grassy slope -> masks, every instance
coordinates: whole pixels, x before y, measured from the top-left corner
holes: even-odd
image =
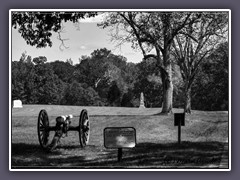
[[[177,146],[177,128],[173,126],[173,115],[166,116],[162,115],[154,115],[160,112],[160,108],[127,108],[105,107],[89,107],[67,106],[35,105],[25,105],[20,109],[12,109],[12,165],[17,166],[35,166],[45,167],[50,165],[52,167],[89,167],[94,168],[101,167],[142,167],[147,168],[151,167],[166,168],[170,166],[172,168],[195,167],[202,167],[211,165],[218,166],[222,154],[223,142],[227,142],[228,132],[228,112],[208,112],[194,111],[192,115],[186,115],[186,126],[182,128],[182,146]],[[69,132],[69,136],[63,139],[61,144],[56,152],[48,154],[40,149],[37,137],[37,118],[38,114],[41,109],[46,109],[51,120],[50,124],[55,126],[54,117],[58,115],[72,114],[76,116],[73,120],[73,125],[78,125],[78,117],[82,109],[87,109],[90,115],[91,127],[91,133],[89,145],[83,149],[78,148],[79,141],[77,132]],[[124,149],[124,161],[120,164],[116,162],[116,150],[105,149],[103,145],[103,128],[120,126],[135,127],[137,135],[137,146],[133,149]],[[174,109],[174,112],[182,112],[182,110]]]
[[[72,114],[75,116],[79,116],[80,113],[82,109],[87,109],[90,116],[91,115],[150,115],[155,114],[160,112],[160,108],[154,108],[150,109],[146,108],[138,109],[140,108],[126,108],[120,107],[122,108],[114,107],[96,107],[88,106],[84,107],[78,106],[61,106],[55,105],[57,106],[49,105],[23,105],[23,108],[14,108],[12,109],[14,117],[15,116],[37,116],[39,112],[41,109],[45,109],[48,113],[49,116],[55,116],[68,114]]]

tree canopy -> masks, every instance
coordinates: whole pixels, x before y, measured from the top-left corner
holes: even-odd
[[[181,74],[184,81],[184,86],[185,106],[184,108],[186,113],[191,113],[191,88],[194,80],[201,64],[204,59],[216,49],[219,44],[228,40],[228,15],[226,12],[212,13],[206,12],[208,13],[202,13],[200,18],[195,22],[189,24],[178,33],[175,37],[173,43],[173,51],[172,53],[174,57],[177,64],[179,65]]]
[[[136,64],[132,63],[127,63],[123,57],[114,54],[106,48],[95,50],[92,56],[86,57],[82,61],[77,64],[73,65],[71,63],[58,60],[53,62],[44,61],[41,63],[34,63],[32,59],[38,59],[39,57],[33,58],[25,53],[20,57],[20,61],[12,61],[12,99],[21,99],[24,104],[52,104],[92,106],[112,106],[135,107],[139,107],[140,95],[143,91],[146,107],[161,107],[162,95],[158,92],[162,91],[162,81],[159,75],[159,72],[156,66],[157,61],[153,58],[148,59]],[[228,106],[228,42],[218,45],[218,48],[209,55],[200,68],[192,87],[192,109],[205,110],[227,110]],[[183,98],[184,90],[182,85],[183,81],[179,71],[179,67],[175,65],[173,68],[173,76],[174,92],[173,107],[179,108],[183,108]],[[102,53],[109,52],[100,58],[95,57],[96,52]],[[93,71],[83,71],[86,67]],[[88,77],[89,80],[83,79],[80,77]],[[98,63],[98,68],[94,65]]]
[[[114,26],[112,37],[116,40],[121,44],[125,42],[131,42],[133,48],[138,48],[141,50],[144,59],[153,58],[157,59],[157,65],[161,74],[163,90],[162,93],[163,98],[162,109],[162,113],[171,113],[172,111],[173,90],[172,77],[172,59],[170,56],[170,50],[172,46],[173,41],[176,35],[184,28],[190,24],[194,23],[201,17],[201,13],[185,12],[113,12],[108,15],[104,22],[99,25],[104,28],[110,26]],[[156,51],[153,54],[152,51]]]
[[[26,43],[32,46],[37,46],[35,47],[40,48],[48,46],[52,47],[51,35],[52,37],[52,32],[56,32],[59,36],[58,35],[59,40],[64,41],[61,37],[61,34],[62,22],[65,22],[70,21],[74,23],[77,23],[79,19],[84,19],[84,18],[96,16],[98,14],[95,12],[49,12],[43,11],[21,12],[16,11],[12,12],[12,27],[16,29],[18,29],[18,31],[24,39]]]

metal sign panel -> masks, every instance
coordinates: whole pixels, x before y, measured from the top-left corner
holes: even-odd
[[[136,143],[136,132],[135,128],[131,127],[108,127],[104,129],[104,144],[105,148],[131,148],[135,147]]]
[[[178,126],[180,122],[181,127],[182,126],[185,126],[185,113],[175,113],[174,116],[174,126]]]

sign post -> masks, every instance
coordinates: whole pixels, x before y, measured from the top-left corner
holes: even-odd
[[[178,127],[178,144],[181,144],[181,124],[179,122]]]
[[[108,127],[104,129],[104,144],[105,148],[110,149],[118,149],[118,162],[121,162],[122,160],[123,148],[131,148],[135,147],[136,143],[136,132],[135,128],[131,127]]]
[[[181,126],[185,126],[185,113],[175,113],[174,116],[174,126],[178,126],[178,143],[180,146],[181,142]]]
[[[121,162],[122,160],[122,148],[118,148],[118,162]]]

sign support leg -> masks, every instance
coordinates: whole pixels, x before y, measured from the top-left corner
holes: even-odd
[[[118,148],[118,162],[121,162],[122,160],[122,148]]]
[[[179,122],[178,127],[178,143],[180,146],[181,142],[181,122]]]

